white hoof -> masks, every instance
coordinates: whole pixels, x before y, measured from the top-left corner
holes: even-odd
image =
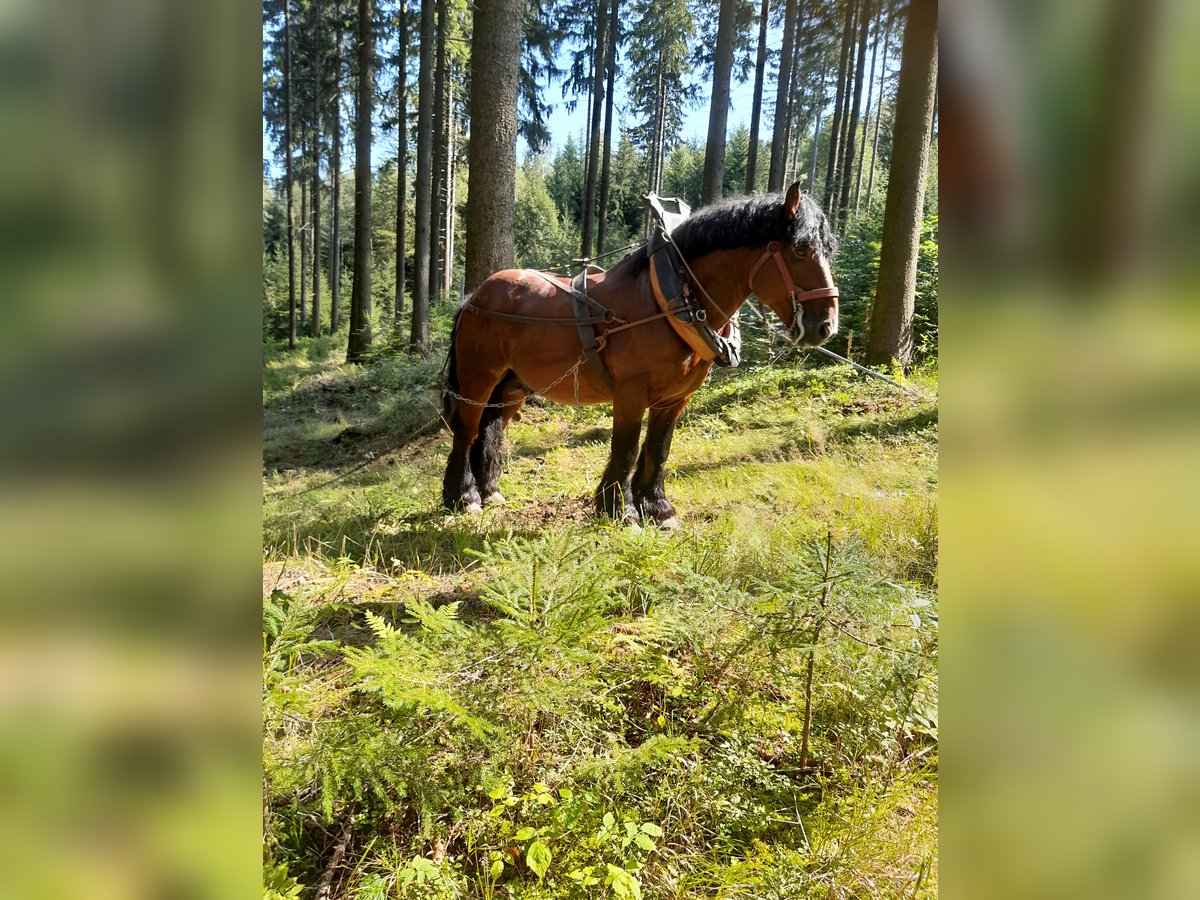
[[[676,530],[680,527],[680,523],[677,517],[673,516],[659,523],[658,522],[658,527],[663,530],[670,531]]]
[[[471,503],[464,508],[464,512],[469,515],[478,515],[482,514],[482,506],[478,503]]]
[[[500,492],[496,491],[483,499],[483,504],[504,504],[506,501],[504,497]]]
[[[642,526],[634,519],[627,519],[625,523],[626,529],[631,533],[637,534],[642,532],[643,530]]]

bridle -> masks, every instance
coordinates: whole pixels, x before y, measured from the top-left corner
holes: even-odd
[[[793,302],[794,314],[793,329],[799,329],[798,339],[803,337],[804,330],[801,303],[808,300],[830,298],[834,299],[834,309],[837,310],[839,293],[838,288],[833,286],[803,291],[799,290],[793,279],[782,255],[782,248],[778,241],[772,241],[751,270],[748,279],[748,289],[754,293],[753,282],[755,277],[768,260],[774,260],[786,288]]]

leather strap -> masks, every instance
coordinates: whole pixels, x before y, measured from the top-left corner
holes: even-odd
[[[772,241],[751,270],[748,280],[749,291],[754,292],[753,283],[756,275],[769,259],[773,259],[785,286],[794,303],[798,303],[813,299],[832,298],[836,300],[839,296],[839,290],[834,286],[803,291],[798,289],[782,256],[781,247],[778,242]]]

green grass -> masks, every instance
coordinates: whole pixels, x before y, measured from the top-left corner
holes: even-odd
[[[324,876],[345,897],[933,897],[937,886],[937,407],[843,368],[805,368],[794,360],[721,372],[695,397],[676,434],[666,484],[684,525],[677,533],[632,533],[591,519],[591,493],[607,458],[608,410],[528,406],[511,429],[502,490],[509,502],[476,518],[446,514],[437,506],[448,438],[436,419],[439,357],[415,361],[381,352],[362,366],[336,365],[329,342],[305,342],[293,353],[268,352],[265,386],[264,608],[266,852],[274,890],[312,896]],[[801,752],[809,659],[813,661],[810,758]],[[934,394],[935,375],[925,374],[918,386]]]

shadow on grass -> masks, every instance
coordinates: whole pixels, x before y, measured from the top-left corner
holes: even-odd
[[[315,621],[309,640],[333,640],[350,647],[369,647],[375,645],[377,639],[368,617],[374,615],[396,630],[409,634],[420,632],[420,625],[406,613],[406,597],[402,588],[391,600],[341,600],[325,605]],[[479,591],[448,592],[443,590],[424,598],[436,610],[452,603],[458,603],[457,619],[465,625],[485,627],[501,615],[496,609],[480,597]]]
[[[875,438],[892,437],[922,430],[938,423],[938,409],[934,407],[914,410],[902,416],[871,421],[860,421],[843,423],[834,426],[834,438],[846,441],[861,437],[871,437]]]
[[[330,561],[347,558],[381,569],[417,570],[434,577],[456,575],[472,563],[472,552],[481,551],[490,543],[503,538],[518,537],[532,538],[541,532],[541,528],[514,527],[511,523],[475,519],[462,515],[450,515],[441,510],[412,513],[398,517],[386,509],[375,513],[352,516],[335,521],[319,521],[297,530],[289,541],[294,546],[282,548],[295,555],[308,555]]]

